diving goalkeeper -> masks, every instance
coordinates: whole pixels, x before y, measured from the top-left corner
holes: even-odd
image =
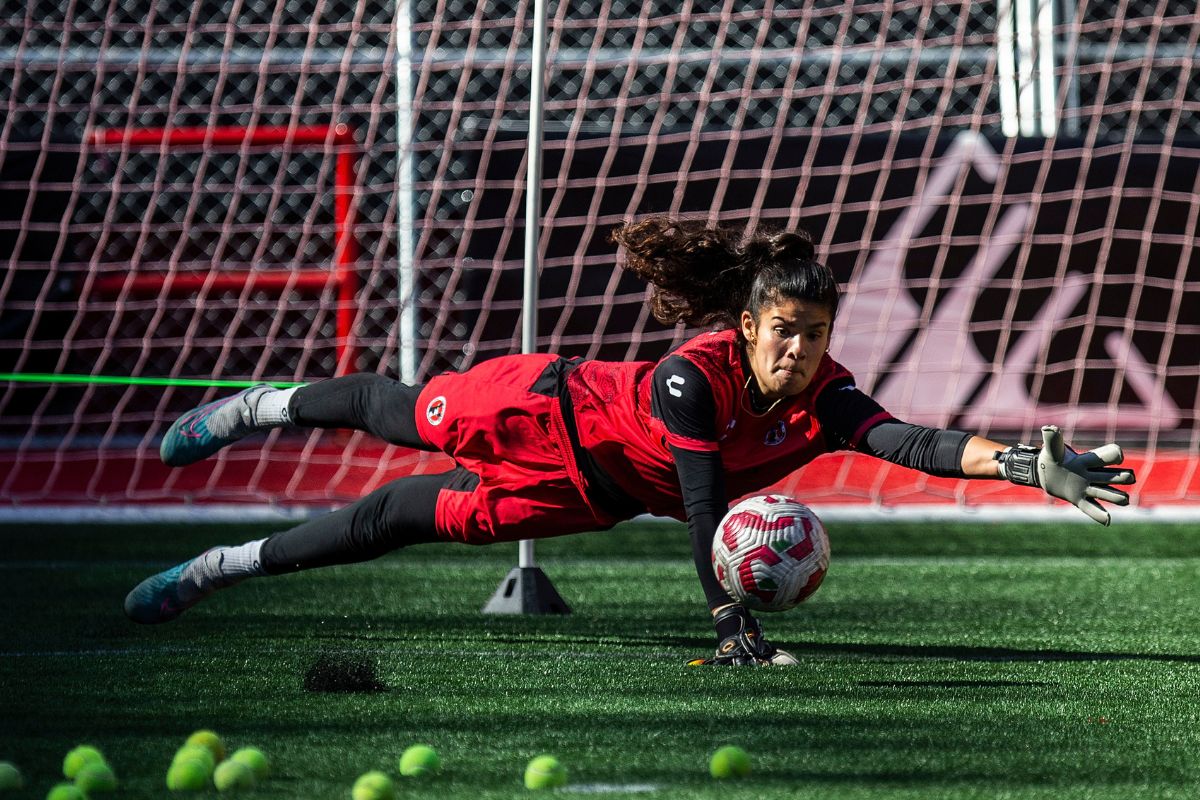
[[[190,411],[172,424],[161,444],[161,457],[171,467],[194,463],[251,434],[284,425],[363,430],[393,444],[451,455],[456,467],[442,474],[402,477],[337,511],[258,541],[213,549],[143,581],[125,599],[126,614],[140,624],[167,622],[216,591],[251,578],[371,559],[411,544],[440,541],[482,544],[601,530],[645,512],[687,520],[697,574],[716,632],[716,653],[692,663],[723,665],[793,663],[793,658],[767,641],[757,620],[722,589],[711,568],[711,540],[732,498],[764,489],[823,453],[850,449],[935,476],[1008,480],[1071,503],[1102,525],[1110,521],[1101,501],[1125,506],[1129,496],[1113,486],[1135,483],[1131,470],[1112,468],[1124,458],[1116,443],[1079,454],[1066,445],[1057,427],[1045,426],[1042,447],[1011,446],[964,432],[919,426],[896,419],[856,386],[852,374],[828,355],[840,296],[833,275],[816,257],[811,237],[800,231],[742,237],[730,230],[654,217],[624,225],[612,234],[625,253],[624,268],[650,282],[652,311],[660,322],[718,327],[693,338],[657,363],[580,360],[544,354],[502,357],[412,387],[372,374],[352,375],[280,391],[262,385]]]

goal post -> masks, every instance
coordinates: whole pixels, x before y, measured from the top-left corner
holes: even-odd
[[[530,354],[538,351],[537,325],[540,264],[540,237],[542,221],[543,113],[546,64],[546,0],[534,0],[531,83],[525,195],[525,227],[521,324],[521,353]],[[485,613],[502,614],[570,614],[569,607],[536,562],[534,540],[521,540],[518,549],[518,565],[511,570],[483,609]]]

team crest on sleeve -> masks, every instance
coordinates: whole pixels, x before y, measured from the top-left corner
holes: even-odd
[[[446,408],[446,398],[443,396],[439,396],[432,399],[427,406],[426,411],[426,416],[427,420],[430,424],[435,426],[440,424],[443,420]]]
[[[785,439],[787,435],[786,421],[780,420],[775,426],[768,430],[764,438],[764,444],[768,446],[776,446],[782,443]]]

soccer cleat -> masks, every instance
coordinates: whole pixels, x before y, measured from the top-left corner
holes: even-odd
[[[224,447],[260,429],[255,420],[255,406],[263,391],[272,389],[268,384],[259,384],[239,393],[196,408],[179,417],[167,431],[160,445],[160,459],[169,466],[181,467],[203,460]]]
[[[181,597],[182,579],[183,573],[197,559],[192,559],[148,578],[139,583],[126,597],[124,605],[125,614],[133,621],[142,624],[155,624],[169,621],[176,618],[206,595],[200,594],[186,601]]]

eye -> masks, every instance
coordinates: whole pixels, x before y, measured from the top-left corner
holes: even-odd
[[[776,326],[773,330],[775,334],[781,338],[788,338],[787,332],[785,328],[778,326]]]

